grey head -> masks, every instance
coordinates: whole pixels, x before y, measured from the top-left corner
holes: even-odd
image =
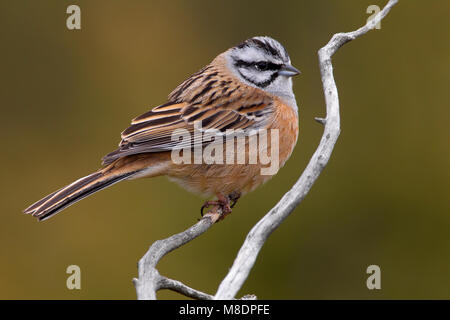
[[[253,37],[234,47],[228,50],[225,54],[229,68],[245,83],[251,86],[259,88],[285,99],[292,107],[296,107],[295,98],[292,89],[292,76],[298,75],[301,72],[291,65],[290,58],[285,48],[277,41],[269,37]]]

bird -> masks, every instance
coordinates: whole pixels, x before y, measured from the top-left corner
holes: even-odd
[[[285,163],[290,156],[297,142],[299,127],[297,102],[293,90],[292,77],[301,74],[299,70],[292,66],[288,51],[276,40],[267,36],[256,36],[248,39],[216,56],[213,61],[192,75],[174,89],[169,95],[166,103],[157,106],[132,120],[131,125],[122,132],[118,149],[102,157],[102,166],[99,170],[80,179],[52,193],[25,209],[24,213],[32,215],[40,221],[48,219],[57,213],[84,198],[121,181],[145,177],[166,176],[188,190],[211,198],[214,196],[218,199],[206,201],[200,209],[203,215],[203,209],[215,205],[219,207],[224,215],[229,214],[239,198],[269,180]],[[266,144],[266,151],[278,149],[279,166],[273,174],[261,174],[262,163],[227,163],[174,163],[172,155],[175,150],[180,151],[180,147],[173,138],[173,133],[179,129],[194,135],[197,123],[201,123],[201,133],[212,132],[214,136],[224,135],[235,130],[247,139],[238,151],[251,151],[249,137],[259,130],[277,130],[279,139],[276,146],[271,141]],[[206,142],[200,141],[196,145],[206,149]]]

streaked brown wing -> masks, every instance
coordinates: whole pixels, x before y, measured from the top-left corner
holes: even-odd
[[[169,97],[176,101],[159,106],[144,114],[132,120],[131,126],[122,133],[122,140],[117,150],[103,157],[103,164],[108,164],[119,158],[134,154],[170,151],[176,148],[182,148],[190,146],[180,145],[179,141],[173,139],[172,135],[176,129],[185,129],[192,135],[194,131],[194,124],[201,125],[202,130],[215,129],[218,134],[225,134],[229,130],[241,129],[245,132],[265,127],[272,118],[270,115],[274,112],[272,99],[258,89],[246,86],[240,86],[232,87],[232,80],[222,77],[211,67],[202,73],[194,75],[179,86],[184,90],[183,95],[175,97],[173,93]]]
[[[119,158],[135,154],[150,152],[160,152],[172,150],[174,146],[179,142],[172,140],[172,133],[177,129],[185,129],[193,131],[193,127],[189,128],[186,123],[181,117],[181,110],[185,107],[185,103],[167,103],[154,108],[148,112],[132,120],[131,126],[121,133],[122,140],[119,145],[119,148],[103,157],[103,164],[108,164]]]
[[[182,109],[182,118],[188,123],[201,122],[202,130],[211,129],[216,129],[223,133],[229,130],[234,130],[241,129],[245,131],[265,127],[270,119],[274,110],[272,99],[265,94],[256,89],[248,87],[244,88],[238,87],[234,89],[230,90],[230,94],[219,94],[224,90],[219,84],[210,94],[201,101],[195,100]]]

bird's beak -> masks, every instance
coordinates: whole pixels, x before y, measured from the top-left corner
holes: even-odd
[[[300,71],[291,65],[289,64],[284,64],[278,72],[278,74],[283,76],[290,77],[295,76],[301,73]]]

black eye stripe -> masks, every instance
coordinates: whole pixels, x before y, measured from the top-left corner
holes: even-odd
[[[256,67],[259,65],[257,64],[265,63],[264,70],[270,70],[275,71],[280,69],[281,67],[281,65],[270,62],[265,61],[249,62],[242,60],[238,60],[235,62],[235,66],[238,67]]]
[[[261,88],[264,88],[271,84],[278,76],[278,72],[273,72],[269,79],[266,80],[261,82],[255,81],[250,78],[245,76],[242,72],[238,70],[240,76],[249,82]]]

